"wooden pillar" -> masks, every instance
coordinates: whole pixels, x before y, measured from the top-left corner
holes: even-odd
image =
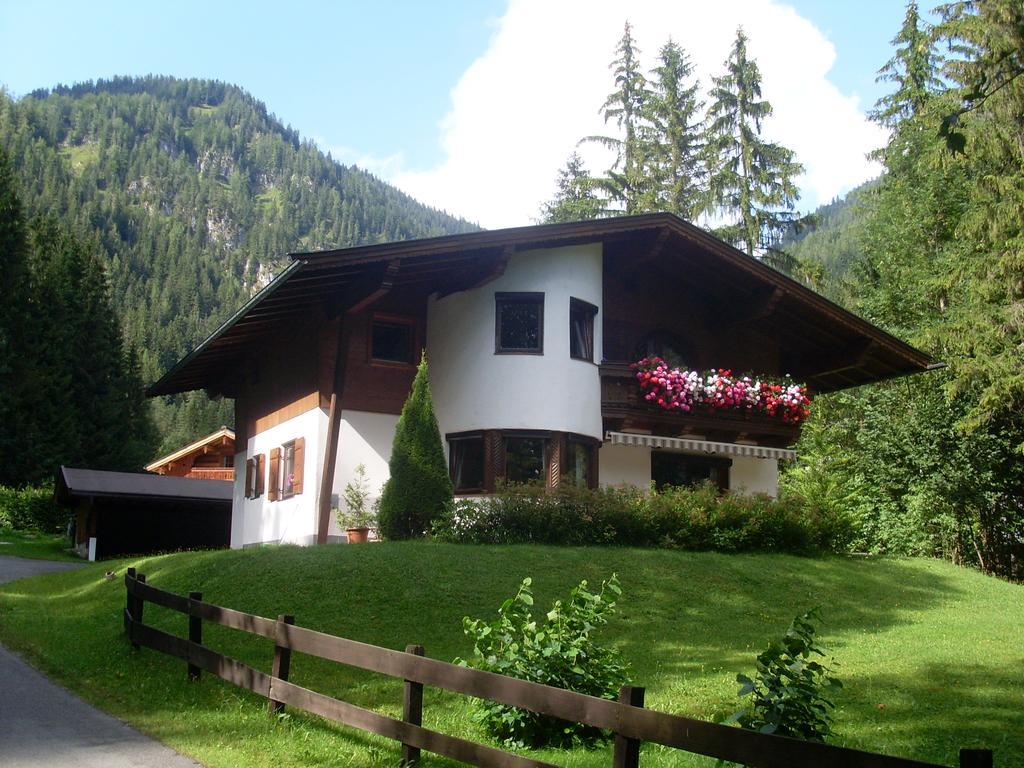
[[[326,544],[330,524],[331,500],[339,445],[341,414],[341,399],[344,386],[347,358],[352,322],[347,316],[343,315],[339,320],[340,327],[338,331],[328,418],[328,426],[318,501],[317,544]]]
[[[423,684],[406,680],[404,689],[403,708],[403,721],[417,726],[422,725],[423,691]],[[404,768],[416,764],[420,758],[420,749],[403,743],[402,750],[401,764]],[[406,647],[405,652],[419,656],[424,656],[424,648],[420,645],[411,644]]]
[[[198,616],[194,614],[194,603],[202,602],[202,593],[193,591],[189,593],[189,642],[198,645],[202,645],[202,619]],[[191,682],[200,680],[201,671],[199,667],[189,662],[188,669],[188,678]]]
[[[281,614],[277,619],[275,653],[272,668],[272,677],[287,682],[290,671],[290,659],[291,651],[290,647],[284,645],[285,641],[286,627],[294,624],[294,616]],[[271,716],[281,713],[285,707],[284,703],[270,698],[268,710]],[[271,683],[271,690],[274,684]]]
[[[613,768],[639,768],[640,740],[628,738],[616,733],[614,742],[613,763]],[[618,703],[643,708],[645,691],[643,687],[627,686],[620,687]]]

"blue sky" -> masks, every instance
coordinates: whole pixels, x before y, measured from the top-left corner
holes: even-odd
[[[803,45],[819,82],[806,84],[808,95],[821,85],[850,100],[861,113],[882,93],[874,81],[904,14],[901,0],[828,1],[723,0],[714,16],[696,2],[588,3],[576,7],[553,0],[496,0],[366,3],[173,3],[115,2],[99,3],[0,0],[0,82],[16,97],[37,88],[123,74],[153,73],[214,78],[241,85],[265,103],[274,114],[347,162],[358,162],[430,202],[491,224],[526,223],[571,145],[552,128],[569,120],[555,113],[578,91],[572,78],[561,84],[556,73],[585,60],[593,79],[588,100],[580,100],[580,129],[595,116],[601,94],[611,88],[606,66],[626,15],[635,16],[637,39],[645,53],[653,53],[669,33],[686,46],[693,26],[723,27],[723,36],[739,20],[762,52],[766,96],[776,104],[781,141],[790,132],[800,154],[814,159],[816,149],[800,150],[795,113],[782,114],[785,82],[806,76],[799,51]],[[546,132],[516,131],[530,142],[523,150],[546,156],[529,172],[546,177],[534,185],[518,182],[523,199],[517,206],[505,199],[500,205],[517,210],[509,222],[457,191],[478,182],[470,173],[481,161],[470,147],[505,103],[513,122],[536,106],[526,128],[550,117],[553,123]],[[856,183],[854,169],[815,172],[809,167],[804,206],[822,202],[821,197]],[[550,103],[509,85],[520,70],[532,88],[562,87],[566,97]],[[704,80],[727,54],[726,37],[715,50],[695,57]],[[859,153],[868,136],[862,128],[858,140],[840,141]],[[788,58],[773,67],[772,59],[781,48],[795,48]],[[822,40],[832,46],[835,56],[828,68]],[[830,186],[820,180],[828,173],[836,182]],[[803,21],[794,25],[791,8]],[[545,38],[542,27],[557,33]],[[485,114],[473,115],[474,103]]]

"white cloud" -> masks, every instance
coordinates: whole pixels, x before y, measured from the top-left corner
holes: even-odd
[[[610,0],[511,0],[486,52],[471,65],[451,92],[451,107],[440,127],[444,160],[434,168],[403,171],[400,156],[370,167],[419,199],[490,227],[525,225],[537,218],[541,202],[552,197],[555,176],[581,136],[608,132],[597,111],[613,85],[608,65],[628,14],[645,66],[651,66],[658,48],[671,35],[691,56],[704,86],[721,70],[739,24],[743,24],[763,76],[763,94],[774,106],[774,115],[765,124],[765,135],[795,150],[806,171],[799,181],[803,196],[800,207],[806,210],[877,174],[879,169],[865,160],[865,154],[885,141],[883,131],[866,120],[855,97],[845,96],[825,78],[835,59],[835,48],[816,27],[788,6],[769,0],[724,0],[713,4],[664,0],[637,0],[626,5]],[[607,167],[596,147],[582,152],[593,172]]]

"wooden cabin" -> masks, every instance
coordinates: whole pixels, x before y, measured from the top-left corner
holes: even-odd
[[[172,453],[157,459],[146,466],[146,471],[161,475],[213,480],[234,480],[235,440],[235,431],[225,426],[220,429]]]

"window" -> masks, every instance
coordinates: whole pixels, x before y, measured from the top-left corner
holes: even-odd
[[[408,364],[414,364],[414,329],[412,323],[394,319],[375,318],[372,323],[371,332],[371,347],[370,356],[372,360],[382,362]]]
[[[483,491],[485,486],[484,469],[484,440],[482,435],[449,439],[450,449],[450,474],[455,492],[462,493]]]
[[[577,438],[569,437],[566,441],[566,446],[564,466],[562,472],[562,478],[564,482],[582,488],[588,488],[593,487],[593,457],[595,446],[590,442],[586,442]]]
[[[294,488],[295,474],[295,442],[291,441],[283,445],[281,451],[281,498],[289,498],[295,494]]]
[[[729,469],[732,463],[731,459],[726,459],[655,450],[651,454],[651,467],[652,479],[658,491],[667,486],[689,486],[707,482],[711,482],[723,491],[729,489]]]
[[[541,481],[545,480],[545,439],[538,437],[526,437],[510,436],[505,438],[505,460],[506,480],[511,483],[528,483]]]
[[[245,498],[250,499],[258,498],[264,494],[265,454],[260,454],[247,460],[245,466]]]
[[[544,293],[496,293],[496,353],[543,354],[543,317]]]
[[[288,498],[302,493],[303,487],[304,461],[304,437],[299,437],[282,445],[278,448],[272,448],[270,452],[270,458],[268,500],[273,501]]]
[[[594,362],[594,321],[598,310],[596,306],[575,298],[570,298],[570,355],[573,359],[577,359]]]

